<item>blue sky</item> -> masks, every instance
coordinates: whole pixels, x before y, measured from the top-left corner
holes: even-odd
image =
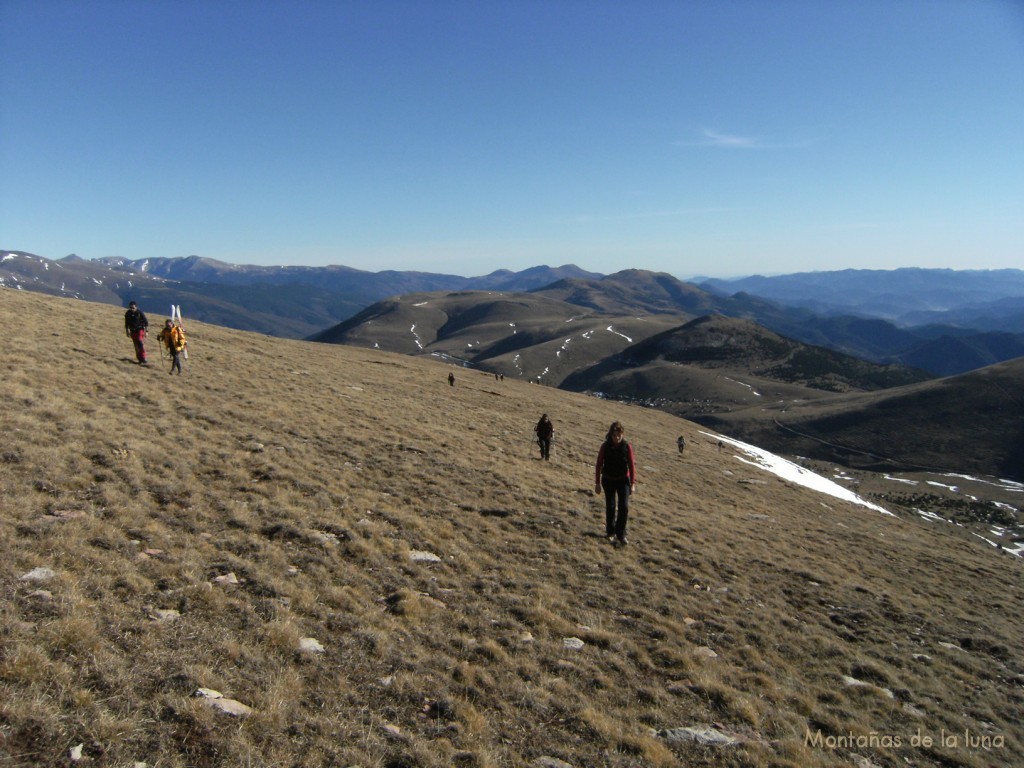
[[[479,275],[496,269],[572,263],[603,274],[634,266],[686,277],[909,266],[964,268],[1024,267],[1024,3],[1007,0],[552,1],[170,0],[139,1],[0,0],[0,247],[47,256],[152,258],[195,255],[247,264],[341,264],[373,271],[392,269]]]

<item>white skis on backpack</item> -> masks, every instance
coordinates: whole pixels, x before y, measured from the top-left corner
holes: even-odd
[[[183,326],[181,316],[181,310],[180,305],[172,305],[171,318],[183,331]],[[182,351],[183,356],[187,361],[188,357],[188,351],[186,346]]]

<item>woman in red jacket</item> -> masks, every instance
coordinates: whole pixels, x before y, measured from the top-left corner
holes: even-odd
[[[610,427],[605,440],[598,453],[595,470],[595,494],[604,491],[606,507],[606,535],[611,542],[617,546],[627,545],[626,531],[629,496],[635,490],[636,476],[634,456],[631,446],[624,438],[624,429],[620,422],[616,421]]]

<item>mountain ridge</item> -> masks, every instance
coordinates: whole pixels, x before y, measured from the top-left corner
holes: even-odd
[[[282,337],[305,339],[350,318],[375,301],[397,295],[434,290],[547,291],[547,296],[612,313],[639,302],[651,312],[684,312],[695,316],[715,312],[754,320],[774,331],[810,344],[829,347],[877,363],[902,363],[926,369],[937,375],[951,375],[1024,354],[1024,316],[1018,306],[1024,297],[1009,297],[982,304],[964,303],[938,313],[909,312],[904,319],[918,318],[933,325],[901,328],[887,320],[840,316],[830,309],[820,316],[798,303],[791,306],[741,290],[730,293],[706,278],[701,284],[683,283],[669,274],[629,270],[607,276],[586,272],[575,266],[534,267],[515,274],[503,269],[477,278],[393,270],[371,273],[346,267],[261,267],[229,264],[199,257],[130,260],[119,258],[88,261],[75,257],[52,261],[20,251],[8,251],[0,259],[0,285],[122,304],[145,288],[144,298],[158,305],[186,304],[193,317]],[[873,278],[876,291],[882,292],[889,273],[861,270]],[[924,285],[930,278],[929,270],[912,270]],[[1002,281],[1009,287],[1024,281],[1021,274]],[[302,285],[308,292],[308,301],[301,301]],[[815,278],[827,281],[831,272]]]

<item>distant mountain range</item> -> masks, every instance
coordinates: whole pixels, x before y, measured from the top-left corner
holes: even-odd
[[[704,279],[699,282],[700,287],[719,295],[731,296],[739,292],[749,293],[789,306],[809,309],[822,316],[851,315],[889,320],[902,327],[941,324],[969,327],[978,330],[995,330],[1024,332],[1024,271],[1012,269],[990,270],[963,270],[905,268],[892,270],[849,270],[800,273],[767,277],[758,275],[730,280]]]
[[[500,270],[478,277],[399,271],[368,272],[341,266],[307,267],[236,265],[199,257],[130,260],[117,258],[85,260],[73,255],[55,261],[21,251],[0,250],[0,286],[121,305],[134,298],[144,310],[157,313],[173,304],[181,304],[188,316],[210,323],[287,338],[305,338],[354,315],[368,305],[385,297],[411,292],[465,290],[527,291],[566,277],[600,277],[576,267],[537,267],[519,272]]]
[[[518,272],[502,270],[475,277],[408,271],[367,272],[342,266],[306,267],[236,265],[198,257],[133,260],[110,258],[87,261],[72,255],[55,261],[22,251],[0,251],[0,285],[121,305],[132,298],[155,313],[172,304],[183,305],[188,316],[209,322],[286,338],[318,338],[380,300],[415,293],[475,290],[508,293],[540,292],[544,296],[595,311],[648,314],[683,313],[688,320],[711,312],[749,319],[781,335],[881,364],[897,363],[926,370],[935,375],[953,375],[1024,355],[1024,271],[878,270],[851,270],[685,283],[665,274],[630,269],[607,277],[569,265],[557,267],[540,266]],[[908,325],[915,317],[924,324]]]
[[[868,467],[924,466],[941,468],[951,444],[972,458],[956,465],[1015,478],[1024,476],[1019,420],[1024,334],[998,326],[1017,327],[1013,309],[1024,296],[1024,272],[1003,270],[994,284],[989,273],[967,273],[959,283],[945,270],[850,271],[774,278],[686,283],[666,274],[632,269],[603,277],[572,266],[538,267],[518,273],[501,270],[476,278],[413,272],[370,273],[343,267],[242,267],[195,257],[141,261],[62,259],[54,261],[22,252],[0,251],[0,285],[123,306],[131,298],[159,320],[162,308],[182,303],[189,318],[243,330],[434,357],[496,374],[656,407],[777,451]],[[880,295],[913,285],[922,293],[906,296],[905,307],[962,318],[958,325],[905,326],[865,314],[871,279]],[[738,286],[762,290],[771,297],[726,288]],[[985,287],[992,287],[992,301],[982,301]],[[970,326],[971,311],[978,311],[977,327]],[[858,310],[844,315],[842,301]],[[969,395],[983,385],[985,398]],[[789,306],[778,295],[790,291]]]

